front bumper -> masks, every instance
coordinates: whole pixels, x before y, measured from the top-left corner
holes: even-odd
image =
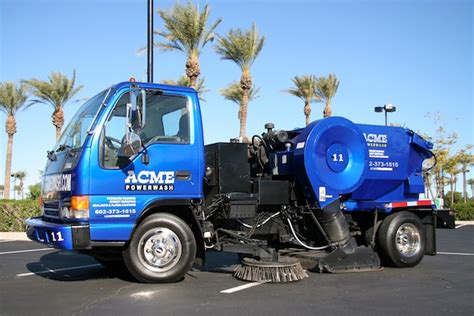
[[[85,224],[70,224],[60,223],[62,224],[47,222],[40,217],[26,219],[27,229],[27,234],[28,238],[39,243],[46,244],[51,247],[67,250],[90,249],[90,232],[89,225]]]

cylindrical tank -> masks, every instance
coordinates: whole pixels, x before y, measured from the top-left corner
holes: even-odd
[[[355,124],[349,120],[341,117],[332,117],[313,122],[299,132],[292,140],[294,149],[291,168],[285,168],[293,171],[299,184],[305,187],[306,196],[307,200],[323,208],[338,199],[342,194],[354,201],[388,202],[418,199],[418,194],[424,191],[422,172],[423,160],[432,157],[431,144],[412,131],[401,127],[393,127]]]

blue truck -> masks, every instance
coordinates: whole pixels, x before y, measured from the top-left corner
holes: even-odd
[[[356,124],[345,118],[333,117],[316,121],[301,129],[278,130],[270,123],[265,126],[266,131],[247,141],[233,141],[204,145],[203,126],[197,92],[191,88],[149,83],[140,83],[132,81],[117,84],[101,92],[82,105],[63,133],[54,150],[50,150],[42,181],[42,216],[26,220],[29,239],[57,248],[91,255],[107,267],[121,260],[133,276],[141,282],[172,282],[182,279],[195,263],[203,264],[207,251],[231,251],[253,258],[254,262],[279,263],[283,257],[295,258],[314,271],[341,272],[379,269],[383,265],[409,267],[417,265],[425,254],[436,254],[436,225],[453,225],[452,214],[438,212],[431,201],[418,199],[424,191],[423,161],[432,157],[431,144],[412,131],[405,128]]]

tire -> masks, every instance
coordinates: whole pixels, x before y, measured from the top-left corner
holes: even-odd
[[[159,213],[147,217],[137,228],[128,247],[124,252],[124,261],[126,266],[129,271],[138,281],[146,283],[160,283],[175,282],[183,279],[185,274],[190,270],[194,262],[196,255],[196,243],[195,238],[191,229],[183,220],[178,217],[168,213]]]
[[[384,265],[403,268],[416,266],[422,259],[424,255],[426,246],[426,238],[420,218],[414,214],[406,211],[402,211],[391,215],[385,218],[382,222],[378,230],[377,236],[378,244],[378,250]]]

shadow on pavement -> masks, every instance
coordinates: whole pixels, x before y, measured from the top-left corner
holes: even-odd
[[[57,251],[43,255],[37,262],[26,263],[26,267],[30,272],[47,279],[65,282],[70,282],[91,280],[104,279],[118,279],[129,282],[138,283],[130,274],[127,270],[123,262],[112,262],[106,265],[102,265],[91,257],[73,252],[61,251]],[[240,263],[240,259],[239,254],[223,252],[208,252],[206,255],[206,260],[203,266],[194,266],[192,271],[228,273],[233,273]],[[195,277],[188,273],[187,276]]]
[[[128,272],[123,264],[122,265],[118,264],[110,267],[106,267],[101,265],[91,257],[70,252],[57,251],[42,256],[39,261],[26,264],[27,269],[31,272],[46,279],[69,282],[102,279],[120,279],[129,282],[136,282],[132,276]]]

